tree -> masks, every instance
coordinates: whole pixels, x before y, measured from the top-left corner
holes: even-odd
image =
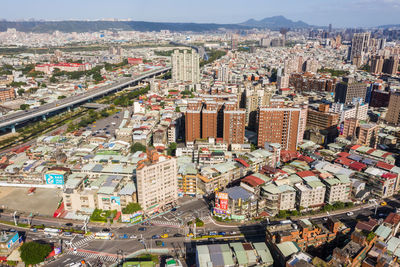
[[[138,211],[142,210],[142,209],[139,203],[129,203],[126,207],[122,209],[122,213],[125,214],[132,214]]]
[[[177,144],[173,142],[173,144],[172,142],[168,148],[167,153],[167,154],[171,156],[174,156],[175,155],[176,147],[177,149]]]
[[[31,265],[38,264],[44,261],[45,259],[49,254],[52,250],[51,246],[48,244],[42,244],[35,242],[28,242],[23,244],[20,248],[21,256],[21,258],[26,265]]]
[[[63,99],[67,97],[63,95],[61,95],[57,97],[59,98],[57,99]]]
[[[54,77],[54,75],[50,78],[50,82],[53,83],[57,83],[58,81],[56,77]]]
[[[39,101],[41,105],[43,105],[47,103],[44,99],[40,99]]]
[[[26,104],[21,104],[20,107],[21,110],[25,110],[29,109],[30,105]]]
[[[198,218],[195,219],[196,227],[200,227],[204,226],[204,222]]]
[[[134,153],[138,151],[142,151],[145,152],[146,150],[146,146],[145,146],[140,143],[137,142],[133,144],[130,149],[132,153]]]
[[[24,94],[25,90],[20,88],[20,90],[19,88],[17,92],[19,96],[22,96]]]
[[[175,112],[181,112],[180,107],[178,105],[175,109]]]

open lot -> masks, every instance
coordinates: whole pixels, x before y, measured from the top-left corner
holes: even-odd
[[[53,188],[37,188],[35,193],[31,195],[26,194],[29,188],[1,187],[0,190],[0,206],[7,209],[12,210],[23,212],[43,215],[52,216],[54,212],[57,208],[58,204],[62,197],[61,198],[62,193],[61,189]]]

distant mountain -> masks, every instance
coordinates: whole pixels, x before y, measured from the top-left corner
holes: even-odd
[[[259,27],[272,29],[289,28],[307,28],[312,26],[302,21],[293,21],[284,17],[285,16],[274,16],[272,17],[268,17],[261,20],[250,19],[240,24],[241,25],[252,27]]]
[[[245,25],[231,24],[198,23],[172,23],[156,22],[134,21],[21,21],[23,22],[8,21],[0,21],[0,32],[5,31],[9,28],[15,28],[19,31],[24,32],[39,32],[41,33],[58,31],[65,32],[96,32],[106,30],[125,30],[148,31],[158,31],[162,30],[179,31],[191,31],[195,32],[214,31],[221,29],[233,29],[235,30],[248,29],[249,27]]]

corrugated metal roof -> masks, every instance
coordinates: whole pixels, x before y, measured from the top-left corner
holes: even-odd
[[[272,265],[274,262],[273,258],[266,244],[262,242],[258,243],[253,243],[254,248],[255,248],[257,253],[260,257],[263,263],[267,264],[268,265]]]
[[[375,230],[375,234],[384,239],[386,239],[390,234],[392,230],[392,229],[383,225],[381,225]]]
[[[291,255],[300,251],[299,247],[295,244],[295,242],[288,241],[286,242],[285,242],[277,244],[278,249],[279,249],[285,258]]]

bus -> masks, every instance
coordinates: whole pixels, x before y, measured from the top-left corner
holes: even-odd
[[[99,232],[95,234],[95,239],[101,239],[110,240],[113,236],[113,234],[109,232]]]
[[[44,231],[45,234],[54,235],[52,236],[57,236],[62,233],[62,230],[61,229],[51,228],[45,228]]]

